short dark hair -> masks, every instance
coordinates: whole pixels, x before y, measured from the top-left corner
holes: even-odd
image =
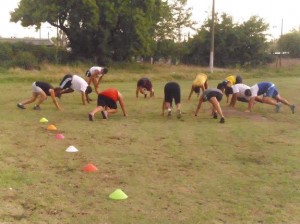
[[[88,78],[89,77],[91,76],[91,73],[88,69],[85,74]]]
[[[251,90],[250,89],[246,89],[244,93],[247,97],[252,96]]]
[[[105,66],[102,70],[102,73],[105,74],[109,71],[108,70]]]
[[[86,90],[85,91],[86,94],[90,94],[92,91],[92,90],[91,86],[87,86]]]
[[[59,98],[61,98],[61,94],[62,96],[61,91],[62,89],[60,87],[56,87],[55,89],[54,87],[54,92],[56,97]]]
[[[195,93],[200,93],[200,87],[198,86],[194,86],[194,88],[193,89]]]
[[[226,82],[222,81],[224,82],[222,82],[217,85],[217,89],[222,90],[223,91],[226,87]]]
[[[233,89],[231,87],[227,87],[226,85],[225,90],[225,95],[228,96],[231,94],[233,94]]]

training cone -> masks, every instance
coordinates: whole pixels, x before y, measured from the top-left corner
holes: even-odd
[[[128,198],[128,197],[121,189],[117,189],[109,195],[109,198],[116,200],[123,200]]]
[[[69,146],[66,150],[66,152],[78,152],[78,149],[73,146]]]
[[[98,170],[97,167],[90,163],[86,165],[83,169],[84,172],[96,172]]]
[[[57,128],[53,125],[49,125],[47,128],[47,130],[57,130]]]
[[[45,118],[41,118],[40,121],[42,123],[47,123],[49,121]]]
[[[63,134],[56,134],[55,137],[56,139],[60,140],[65,138]]]

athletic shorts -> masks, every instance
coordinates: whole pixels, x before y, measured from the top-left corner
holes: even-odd
[[[98,96],[97,102],[97,106],[108,107],[112,109],[117,109],[117,103],[115,101],[108,97],[100,94]]]
[[[263,97],[270,97],[275,98],[278,94],[277,87],[276,89],[275,85],[271,85],[273,86],[270,86],[266,92],[266,93],[263,94]]]
[[[36,83],[35,81],[32,85],[32,92],[38,93],[45,92],[41,89],[43,88],[41,88],[37,86],[36,87]]]
[[[164,88],[164,100],[165,102],[169,102],[171,104],[174,98],[175,104],[179,104],[181,102],[181,98],[180,87],[178,83],[174,82],[170,82],[166,84]]]
[[[206,102],[204,101],[209,101],[212,97],[216,97],[216,99],[220,102],[222,100],[223,94],[219,92],[215,91],[208,91],[210,92],[206,92],[203,97],[203,101]]]
[[[72,76],[71,74],[67,74],[67,76],[66,74],[60,83],[60,88],[65,89],[70,88],[72,84]]]

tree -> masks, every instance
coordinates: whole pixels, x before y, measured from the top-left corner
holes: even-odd
[[[265,24],[262,19],[255,16],[250,18],[249,20],[241,24],[234,23],[232,17],[224,13],[219,16],[216,12],[215,21],[215,64],[216,66],[223,67],[240,65],[242,66],[250,64],[256,66],[254,65],[262,64],[268,61],[269,55],[267,51],[268,45],[265,32],[268,28],[268,24]],[[196,35],[187,43],[189,51],[186,55],[183,56],[183,61],[194,64],[196,62],[200,65],[207,66],[209,62],[210,30],[212,20],[208,18],[201,27]]]
[[[136,0],[21,0],[18,8],[11,13],[11,21],[16,22],[21,21],[22,26],[34,26],[38,29],[42,23],[47,22],[53,26],[63,31],[67,36],[72,53],[78,57],[89,59],[94,58],[99,64],[104,63],[111,59],[120,60],[126,60],[135,54],[151,54],[153,49],[154,32],[155,26],[161,18],[160,11],[161,0],[146,0],[142,1]]]
[[[300,57],[300,30],[292,30],[292,32],[284,35],[279,39],[277,48],[284,52],[289,52],[289,55],[292,57]]]

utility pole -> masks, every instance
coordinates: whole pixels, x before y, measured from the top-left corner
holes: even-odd
[[[210,73],[213,73],[214,63],[214,28],[215,24],[214,26],[215,8],[215,0],[213,0],[212,10],[212,14],[211,29],[211,38],[210,55],[210,63],[209,61],[210,67]]]
[[[282,49],[282,45],[281,41],[282,42],[283,28],[283,19],[282,17],[281,25],[281,29],[280,42],[279,42],[280,46],[280,50],[279,63],[279,67],[281,67],[282,63],[281,65],[282,52],[283,54]]]

